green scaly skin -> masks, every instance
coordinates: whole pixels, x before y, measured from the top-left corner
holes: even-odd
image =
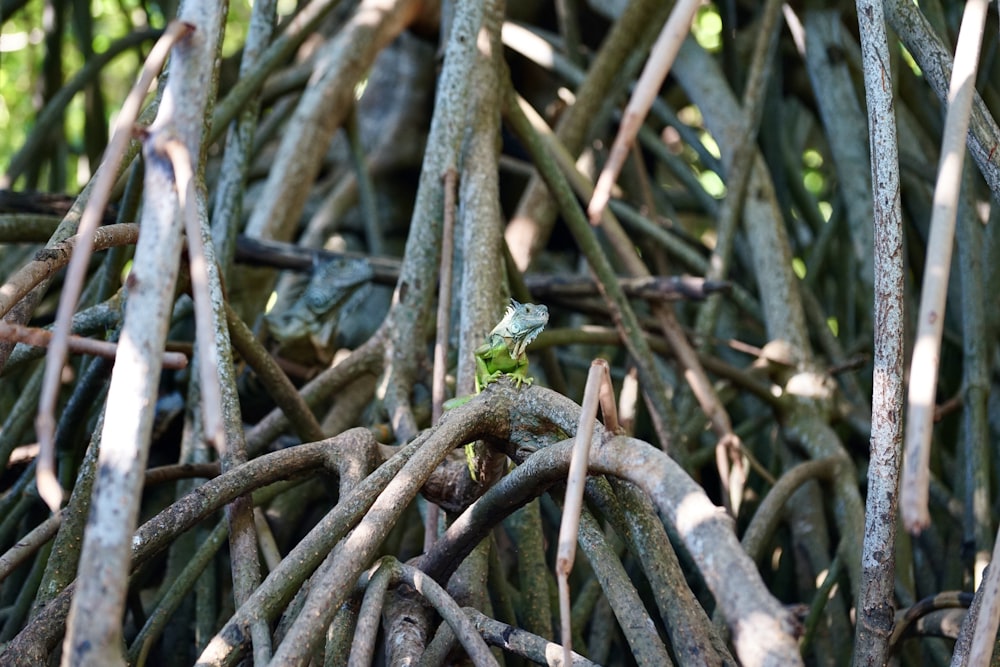
[[[534,380],[527,375],[528,363],[526,348],[537,336],[548,322],[549,314],[546,306],[527,303],[523,305],[512,298],[504,317],[494,328],[487,337],[486,342],[475,351],[476,361],[476,394],[480,393],[487,385],[505,376],[511,377],[519,389],[522,384],[530,385]],[[464,447],[471,477],[476,481],[474,443],[469,443]]]
[[[528,359],[526,354],[522,354],[519,358],[512,357],[509,349],[504,339],[499,336],[491,336],[491,340],[476,349],[476,393],[480,393],[487,385],[498,380],[505,375],[511,376],[519,388],[521,384],[531,384],[534,380],[527,376]]]

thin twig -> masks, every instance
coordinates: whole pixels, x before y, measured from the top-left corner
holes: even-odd
[[[384,556],[361,578],[368,577],[361,606],[358,612],[350,654],[346,667],[367,667],[372,664],[384,601],[387,589],[393,579],[395,558],[388,556]]]
[[[690,28],[695,13],[701,4],[700,0],[679,0],[655,43],[624,114],[608,159],[598,179],[593,196],[587,210],[592,223],[598,222],[610,198],[611,190],[623,165],[638,131],[652,104]]]
[[[896,521],[902,428],[904,341],[903,301],[904,297],[903,236],[899,180],[898,153],[889,49],[881,0],[857,0],[869,125],[873,206],[874,295],[873,302],[874,360],[870,456],[862,560],[862,580],[859,584],[854,665],[878,665],[887,663],[895,583]]]
[[[446,390],[447,360],[448,344],[451,326],[450,318],[453,282],[454,229],[457,204],[457,187],[458,175],[456,169],[448,169],[444,175],[444,197],[443,220],[440,266],[440,275],[432,384],[432,422],[436,423],[441,418]],[[428,503],[424,519],[424,551],[429,550],[437,536],[440,513],[439,507],[433,503]]]
[[[619,424],[620,432],[627,435],[634,435],[639,389],[637,369],[633,366],[625,375],[618,398]]]
[[[63,491],[55,476],[54,454],[55,412],[71,327],[72,318],[84,284],[93,247],[94,232],[101,221],[117,176],[118,166],[132,136],[132,129],[148,89],[161,70],[172,47],[194,29],[193,25],[174,20],[157,42],[146,61],[139,79],[128,95],[117,118],[114,132],[97,175],[94,189],[83,213],[79,227],[77,244],[69,265],[57,312],[53,336],[46,357],[46,367],[36,421],[36,430],[41,448],[37,469],[37,485],[39,494],[53,512],[57,511],[63,501]]]
[[[592,363],[603,365],[606,371],[604,375],[604,380],[600,387],[599,400],[605,428],[612,433],[619,434],[621,429],[619,421],[617,408],[614,395],[614,388],[611,380],[609,367],[606,361],[602,359]]]
[[[65,510],[60,510],[49,517],[24,536],[6,552],[0,555],[0,582],[4,581],[17,567],[23,563],[53,538],[61,525]]]
[[[731,421],[724,407],[717,397],[709,379],[669,306],[662,302],[661,295],[649,295],[654,298],[653,311],[669,343],[670,349],[685,371],[685,377],[719,439],[719,454],[733,453],[733,473],[730,472],[728,464],[720,468],[720,478],[726,487],[726,499],[735,496],[737,500],[727,500],[727,507],[738,510],[738,499],[742,494],[742,480],[746,479],[742,460],[736,453],[739,449],[739,440],[732,431]],[[621,285],[652,279],[647,268],[632,249],[632,242],[621,227],[613,213],[606,208],[601,217],[602,228],[630,277],[618,280]],[[557,163],[570,181],[578,195],[585,199],[592,196],[593,190],[588,182],[581,175],[544,122],[526,102],[520,101],[520,107],[552,151]],[[730,493],[730,479],[734,482]]]
[[[254,143],[260,108],[260,96],[256,95],[239,105],[237,118],[231,123],[213,117],[213,134],[228,126],[224,153],[214,194],[214,208],[210,218],[212,222],[212,239],[217,259],[223,276],[229,277],[235,248],[236,234],[241,227],[240,218],[243,213],[247,174],[254,151]],[[273,51],[279,41],[285,44],[295,39],[289,34],[300,22],[304,13],[317,11],[322,5],[330,6],[330,2],[313,2],[297,14],[283,33],[274,37],[277,0],[262,0],[252,3],[252,11],[240,60],[239,83],[268,71],[264,57]],[[219,123],[221,127],[216,128],[214,123]]]
[[[38,285],[50,277],[69,262],[70,258],[81,238],[80,235],[75,235],[53,246],[38,252],[33,260],[20,269],[0,286],[0,316],[5,316],[27,295]],[[133,244],[137,241],[139,228],[137,224],[129,223],[103,226],[96,230],[93,246],[93,250],[102,250],[112,247]]]
[[[935,192],[917,331],[910,372],[904,463],[901,490],[901,513],[904,525],[911,533],[918,534],[929,525],[928,498],[930,448],[945,304],[953,245],[957,208],[978,59],[988,3],[984,0],[972,0],[966,4],[959,35],[949,93],[938,178]]]
[[[35,347],[50,347],[54,337],[53,332],[43,329],[14,324],[0,320],[0,339],[22,343]],[[66,340],[68,351],[77,354],[88,354],[113,359],[117,356],[118,344],[113,342],[100,340],[74,335],[69,335]],[[164,352],[163,361],[164,368],[175,369],[182,369],[187,367],[188,363],[187,355],[177,352]]]
[[[458,174],[453,168],[444,173],[444,200],[440,268],[436,337],[434,351],[434,366],[432,384],[432,422],[436,423],[442,414],[445,395],[445,380],[447,372],[447,352],[450,324],[451,297],[453,284],[452,275],[452,267],[454,248],[454,233],[457,202],[457,188]]]
[[[568,475],[563,511],[558,540],[556,571],[559,593],[562,640],[564,664],[572,664],[572,637],[569,578],[574,563],[584,489],[589,465],[589,452],[602,391],[610,381],[608,362],[598,358],[591,365],[584,391],[573,455]]]
[[[203,431],[208,442],[224,457],[226,449],[225,430],[223,424],[222,389],[220,384],[218,364],[218,352],[214,344],[216,327],[201,231],[194,188],[192,157],[184,144],[171,136],[163,142],[162,150],[169,158],[173,168],[179,207],[183,214],[187,238],[190,278],[195,313],[196,343],[199,352],[198,365],[203,416]]]

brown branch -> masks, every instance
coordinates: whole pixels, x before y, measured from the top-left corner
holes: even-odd
[[[263,385],[300,438],[304,441],[317,441],[325,438],[322,429],[317,419],[295,387],[274,359],[258,341],[248,326],[227,303],[225,309],[230,338],[235,349],[255,372]]]
[[[34,259],[8,278],[0,288],[0,317],[4,316],[37,285],[54,274],[69,262],[80,237],[76,235],[49,248],[42,249],[37,252]],[[134,223],[100,226],[94,234],[93,249],[97,251],[119,246],[135,244],[138,239],[139,226]]]
[[[50,345],[54,335],[50,330],[13,324],[0,320],[0,339],[22,343],[35,347],[46,347]],[[74,335],[70,335],[67,339],[69,351],[76,354],[87,354],[112,359],[116,357],[119,345],[109,341],[102,341]],[[188,366],[188,358],[184,354],[175,352],[165,352],[163,364],[165,368],[174,369],[182,369]]]
[[[184,479],[196,479],[200,478],[211,479],[220,475],[220,464],[216,462],[198,464],[192,463],[185,463],[162,466],[147,470],[144,476],[144,486],[146,487]]]

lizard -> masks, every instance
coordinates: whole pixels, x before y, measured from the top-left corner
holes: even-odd
[[[337,257],[317,265],[300,297],[286,310],[280,313],[269,313],[266,317],[270,332],[284,354],[305,358],[316,357],[325,361],[336,339],[340,319],[351,315],[370,295],[374,274],[371,264],[365,259],[349,257]]]
[[[505,376],[511,377],[519,389],[523,384],[531,385],[534,379],[527,375],[528,361],[526,349],[536,338],[548,322],[549,312],[545,305],[526,303],[522,304],[512,298],[504,316],[488,335],[485,342],[475,350],[476,363],[475,386],[478,395],[485,387]],[[477,482],[475,443],[467,443],[464,448],[470,476]],[[457,407],[453,399],[449,407]],[[466,399],[456,399],[460,405]]]
[[[525,348],[538,336],[548,322],[549,314],[546,306],[528,303],[522,304],[512,298],[504,316],[488,335],[484,344],[475,350],[476,362],[476,393],[480,393],[487,385],[498,380],[505,375],[511,376],[519,389],[522,384],[530,385],[534,380],[527,375],[528,360]]]

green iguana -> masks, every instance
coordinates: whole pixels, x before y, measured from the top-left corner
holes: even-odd
[[[270,313],[265,316],[272,336],[278,344],[280,355],[300,363],[327,362],[335,349],[341,318],[349,318],[370,296],[374,273],[371,265],[366,259],[343,256],[334,258],[316,266],[304,290],[290,307],[279,313]]]
[[[528,303],[522,304],[512,299],[503,318],[488,335],[486,342],[475,351],[477,369],[476,374],[476,393],[480,393],[484,387],[505,375],[512,375],[517,387],[534,381],[527,374],[528,360],[525,348],[538,336],[548,322],[549,314],[546,306]]]
[[[528,361],[526,348],[538,335],[548,322],[549,314],[546,306],[528,303],[522,304],[512,299],[503,318],[488,335],[485,343],[475,350],[476,364],[475,386],[477,395],[488,385],[506,375],[512,377],[517,387],[532,383],[533,379],[527,375]],[[464,446],[469,472],[473,480],[477,480],[475,442]],[[450,407],[455,407],[455,401],[451,401]],[[456,399],[463,403],[467,399]]]

